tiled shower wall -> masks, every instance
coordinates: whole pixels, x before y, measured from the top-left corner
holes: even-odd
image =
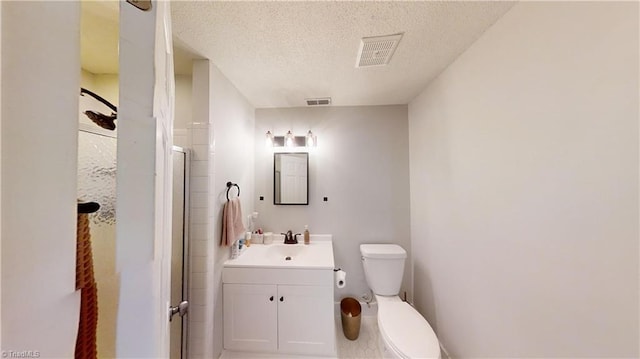
[[[222,349],[222,289],[221,276],[223,263],[229,256],[229,248],[219,246],[221,214],[224,206],[227,180],[238,183],[242,190],[241,202],[245,215],[253,211],[254,183],[254,152],[253,145],[255,110],[226,77],[209,60],[195,60],[193,64],[193,76],[189,77],[177,76],[176,81],[176,122],[180,127],[174,133],[175,144],[191,150],[190,206],[190,269],[189,358],[211,358],[219,356]]]
[[[208,248],[211,244],[213,235],[212,230],[214,224],[209,212],[210,183],[213,177],[213,168],[212,163],[213,155],[209,150],[209,124],[194,122],[188,131],[190,135],[191,143],[190,212],[190,285],[189,298],[190,302],[189,325],[189,343],[190,357],[196,358],[205,356],[205,348],[207,344],[207,327],[211,325],[210,315],[212,311],[210,301],[207,300],[207,290],[211,291],[213,272],[210,265],[212,251]]]
[[[190,252],[189,285],[188,346],[190,358],[205,357],[206,348],[211,342],[206,328],[212,326],[212,305],[208,298],[207,291],[212,291],[212,279],[213,275],[212,264],[212,252],[209,247],[212,243],[214,223],[209,214],[210,184],[213,180],[213,162],[212,141],[210,133],[208,106],[209,88],[207,66],[199,66],[195,64],[193,76],[176,76],[176,127],[174,131],[174,144],[190,150],[191,156],[189,206],[189,230]]]

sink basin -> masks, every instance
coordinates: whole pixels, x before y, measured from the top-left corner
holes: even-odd
[[[274,261],[285,260],[294,260],[298,261],[306,259],[308,256],[313,255],[311,248],[311,245],[299,245],[301,244],[291,245],[277,244],[277,245],[269,245],[266,251],[266,256],[270,259]]]
[[[294,244],[273,243],[268,245],[258,244],[253,244],[244,250],[238,258],[227,260],[224,265],[229,268],[238,267],[275,268],[297,268],[320,269],[334,269],[334,263],[331,235],[310,235],[311,242],[308,246],[302,243]]]

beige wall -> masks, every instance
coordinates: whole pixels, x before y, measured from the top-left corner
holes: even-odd
[[[178,129],[185,130],[189,128],[192,122],[192,111],[193,107],[192,98],[192,75],[175,75],[176,96],[174,129]]]
[[[347,272],[347,286],[341,289],[335,288],[336,301],[346,296],[360,297],[369,291],[360,259],[359,245],[363,243],[397,243],[411,253],[409,233],[409,177],[407,105],[385,106],[257,109],[256,114],[255,143],[256,179],[255,209],[259,212],[258,224],[268,231],[282,233],[290,229],[301,234],[306,223],[312,233],[333,235],[335,264]],[[309,129],[318,137],[318,146],[309,153],[309,205],[273,205],[273,150],[265,147],[265,135],[268,130],[275,135],[284,135],[289,130],[298,135],[305,135]],[[402,290],[411,295],[411,273],[408,260]],[[261,202],[258,196],[265,196]],[[322,201],[326,195],[328,202]]]
[[[417,307],[436,328],[439,338],[454,357],[638,357],[638,324],[638,3],[574,2],[518,3],[409,105],[411,176],[411,225],[415,297]]]

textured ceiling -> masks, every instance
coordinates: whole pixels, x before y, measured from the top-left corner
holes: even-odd
[[[305,97],[332,97],[333,105],[407,104],[435,77],[514,4],[510,2],[466,2],[450,1],[438,2],[370,1],[270,2],[173,1],[172,8],[176,73],[182,74],[191,73],[191,58],[210,58],[256,108],[305,106]],[[118,73],[118,2],[82,0],[81,60],[83,69],[96,74]],[[389,65],[380,67],[356,68],[355,64],[361,37],[405,33]]]
[[[172,24],[174,36],[204,57],[211,59],[254,106],[260,108],[305,106],[304,98],[332,96],[333,105],[360,105],[407,104],[436,76],[512,6],[513,2],[398,2],[333,2],[225,2],[179,1],[172,3]],[[354,67],[361,37],[405,33],[389,65],[381,67],[359,68]]]

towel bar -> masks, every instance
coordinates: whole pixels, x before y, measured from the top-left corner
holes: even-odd
[[[227,194],[226,192],[227,201],[229,201],[229,193],[230,189],[234,186],[237,187],[238,191],[237,197],[238,196],[239,198],[240,194],[240,188],[237,183],[228,182],[226,183],[227,189]]]

